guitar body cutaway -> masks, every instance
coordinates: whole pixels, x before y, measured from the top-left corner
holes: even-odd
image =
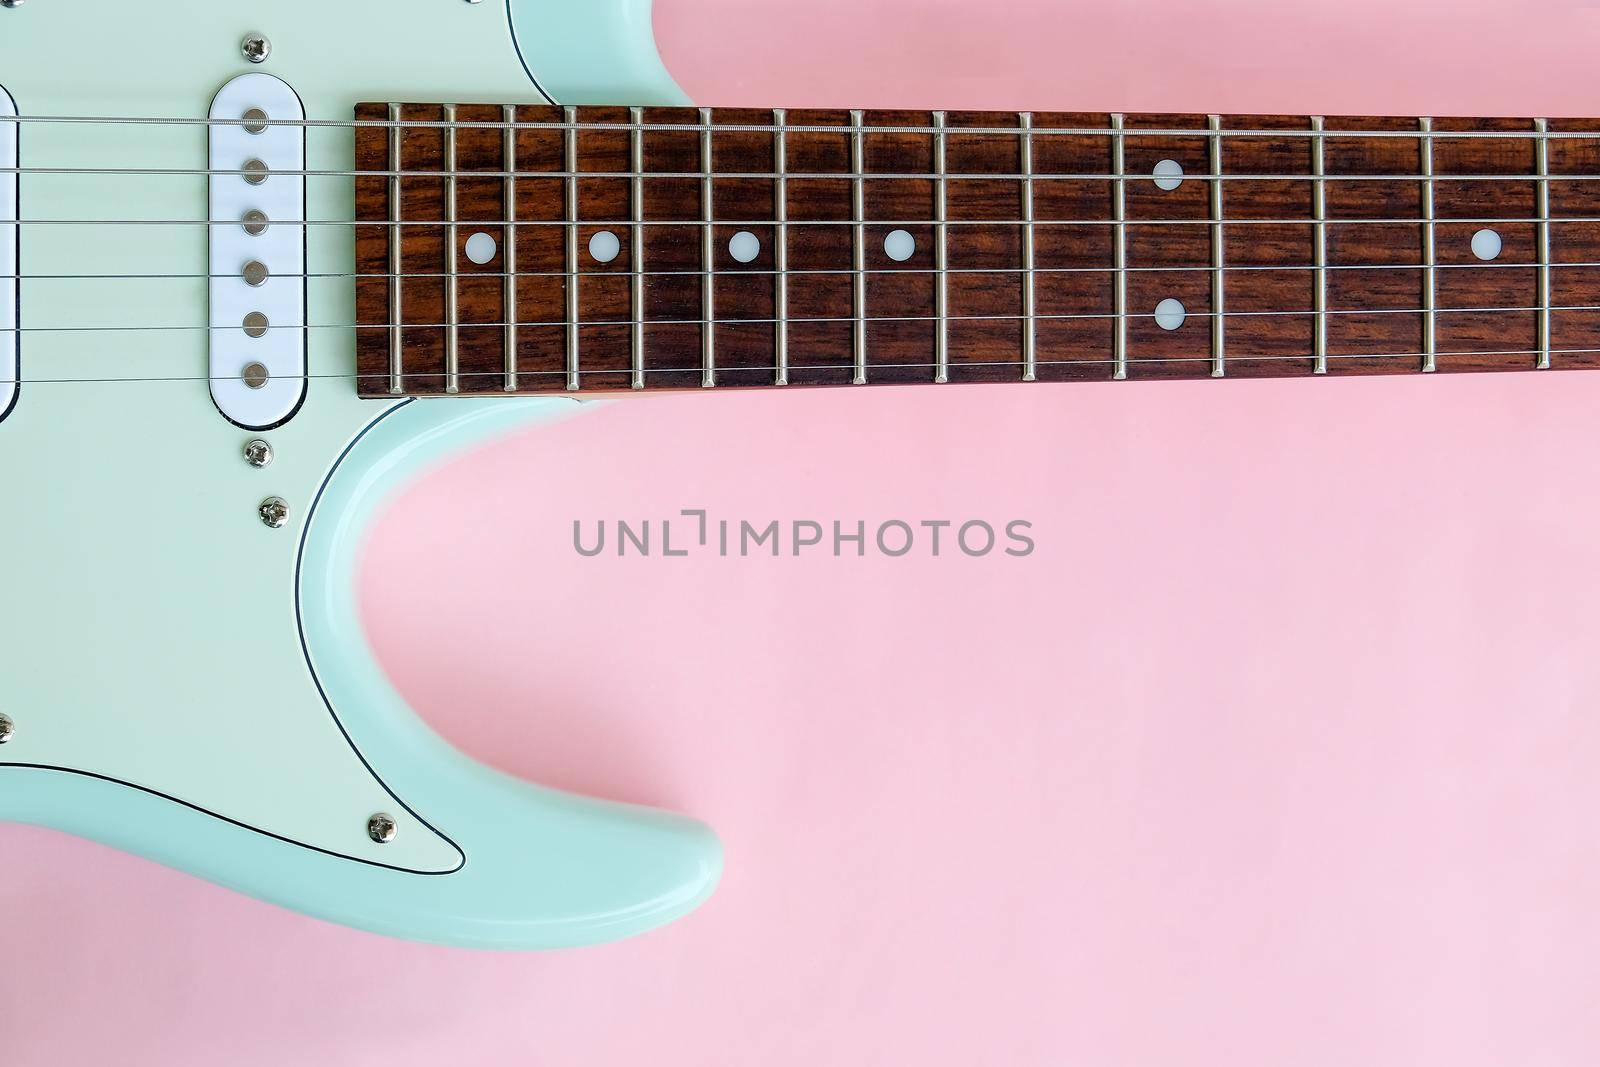
[[[96,839],[306,913],[396,936],[483,947],[555,947],[623,937],[681,916],[711,894],[720,872],[720,846],[707,827],[684,817],[546,790],[477,765],[428,730],[389,685],[360,632],[353,576],[365,529],[383,502],[421,469],[490,436],[579,411],[571,399],[358,400],[353,387],[354,343],[350,179],[309,176],[307,206],[306,237],[308,386],[304,403],[285,423],[256,433],[225,420],[207,391],[206,178],[134,171],[206,168],[206,129],[195,124],[23,122],[20,127],[20,390],[0,430],[0,707],[13,729],[0,751],[0,815]],[[466,4],[429,0],[284,0],[254,9],[189,0],[149,8],[88,0],[74,5],[38,3],[0,12],[0,77],[23,116],[204,117],[218,87],[249,68],[238,44],[251,31],[273,40],[267,71],[294,88],[311,120],[347,121],[357,99],[380,97],[585,102],[680,99],[649,44],[648,4]],[[311,125],[305,150],[309,170],[349,170],[351,129]],[[282,526],[265,524],[259,508],[272,497],[288,508]],[[244,447],[259,438],[272,449],[265,467],[245,462]]]

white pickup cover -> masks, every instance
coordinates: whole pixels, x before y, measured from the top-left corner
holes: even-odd
[[[261,429],[282,423],[298,408],[307,387],[305,241],[306,192],[304,108],[295,92],[282,80],[264,73],[246,73],[230,81],[218,92],[209,114],[212,119],[240,120],[257,108],[270,120],[291,120],[286,124],[214,124],[209,127],[210,205],[210,387],[214,401],[225,417],[246,428]],[[251,262],[265,266],[268,278],[257,286],[246,284],[243,270]],[[246,332],[243,321],[254,312],[266,316],[267,328],[259,337]],[[262,212],[268,223],[260,233],[251,234],[241,222],[249,212]],[[254,184],[239,172],[265,164],[265,179]],[[256,372],[247,383],[246,369],[258,364],[267,372],[264,383]]]
[[[19,122],[0,120],[0,168],[11,168],[0,172],[0,420],[10,411],[17,397],[20,366],[19,260],[20,228],[17,224],[19,176],[15,168],[19,166]],[[18,116],[15,103],[4,88],[0,85],[0,118]]]

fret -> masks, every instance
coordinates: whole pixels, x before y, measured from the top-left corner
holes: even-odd
[[[701,246],[702,294],[701,299],[702,337],[702,387],[710,388],[716,385],[716,356],[715,352],[716,316],[714,281],[713,185],[712,168],[711,109],[702,107],[698,113],[703,128],[700,132],[702,181],[701,186],[702,217],[704,224],[701,228]]]
[[[795,385],[838,385],[851,383],[856,377],[856,289],[854,224],[854,181],[843,175],[852,170],[851,114],[842,110],[791,109],[785,116],[791,130],[785,134],[785,162],[787,301],[789,311],[787,377]],[[836,133],[814,127],[838,127]]]
[[[1326,374],[1328,370],[1327,326],[1327,212],[1325,170],[1325,119],[1319,115],[1311,118],[1311,125],[1315,135],[1311,140],[1312,173],[1315,177],[1312,188],[1314,229],[1313,233],[1314,291],[1315,320],[1313,350],[1314,363],[1313,374]]]
[[[1022,269],[1023,299],[1023,381],[1035,381],[1037,376],[1037,348],[1034,245],[1034,209],[1032,171],[1032,113],[1019,113],[1018,124],[1022,132],[1019,138],[1020,172],[1023,176],[1020,192],[1024,225],[1022,233],[1023,255]]]
[[[631,199],[630,267],[631,369],[630,386],[636,390],[646,387],[645,366],[644,293],[646,262],[643,243],[644,197],[643,107],[629,107],[630,120],[634,127],[630,132]]]
[[[389,376],[388,393],[396,395],[403,393],[403,275],[402,258],[403,236],[401,227],[397,225],[403,218],[403,196],[399,172],[401,168],[403,127],[394,125],[389,128],[389,151],[386,169],[393,172],[389,178],[389,219],[391,223],[387,233],[389,282]],[[390,104],[387,110],[388,122],[399,123],[401,116],[400,105]]]
[[[1214,335],[1213,289],[1215,285],[1212,192],[1217,183],[1209,180],[1211,148],[1215,140],[1207,115],[1138,115],[1125,119],[1125,222],[1117,228],[1126,233],[1125,272],[1125,373],[1128,378],[1203,377],[1214,370],[1212,339]],[[1193,132],[1151,134],[1139,132],[1144,129]]]
[[[778,268],[783,239],[778,236],[780,224],[757,224],[750,220],[775,218],[780,182],[774,177],[732,177],[737,174],[773,175],[777,168],[777,131],[760,129],[773,121],[773,112],[753,109],[713,109],[712,169],[716,175],[712,200],[716,223],[710,263],[715,285],[714,304],[716,309],[715,380],[717,386],[749,387],[773,384],[781,363],[778,352],[780,278]],[[720,220],[739,220],[737,226]]]
[[[709,216],[714,200],[707,187],[709,135],[702,110],[688,107],[646,107],[643,112],[644,220],[642,246],[644,277],[644,332],[649,361],[645,370],[646,388],[706,388],[715,382],[710,375],[716,359],[713,338],[716,309],[710,287],[713,280],[709,259],[712,229]]]
[[[934,383],[946,383],[949,379],[948,260],[946,154],[945,111],[932,112],[933,136],[933,164],[934,184],[933,188],[934,252],[934,313],[937,319],[936,330]]]
[[[948,112],[945,123],[947,194],[944,214],[948,222],[946,269],[942,276],[949,293],[942,325],[948,336],[946,372],[948,382],[1019,381],[1025,370],[1025,276],[1018,271],[1024,264],[1023,185],[1014,178],[1022,170],[1022,122],[1018,112]],[[972,178],[968,175],[1003,175],[997,178]],[[1010,129],[1015,133],[973,132]]]
[[[1225,325],[1223,203],[1221,118],[1217,115],[1209,115],[1208,127],[1211,132],[1209,149],[1210,159],[1210,199],[1212,256],[1211,329],[1211,377],[1223,377],[1226,372]]]
[[[514,190],[508,187],[506,151],[514,151],[515,129],[475,125],[506,121],[507,109],[494,105],[460,105],[452,110],[459,127],[446,131],[444,162],[448,171],[445,212],[451,230],[445,246],[446,318],[450,334],[444,391],[468,394],[505,393],[509,368],[515,368],[515,337],[514,286],[508,270],[512,229],[505,224],[515,209]],[[485,262],[477,263],[468,252],[493,252]]]
[[[1039,133],[1030,138],[1033,212],[1033,275],[1036,345],[1035,376],[1038,381],[1109,380],[1115,374],[1119,324],[1114,302],[1121,275],[1116,269],[1116,227],[1100,224],[1116,217],[1116,181],[1104,177],[1114,172],[1117,138],[1109,134],[1057,134],[1054,129],[1111,129],[1117,120],[1108,114],[1035,112],[1029,125]],[[1098,175],[1071,179],[1062,175]]]
[[[405,280],[400,290],[403,361],[407,390],[443,393],[446,385],[446,277],[444,268],[450,247],[445,226],[446,183],[441,173],[445,150],[444,130],[439,126],[403,125],[398,170],[416,172],[400,176],[400,202],[406,218],[426,221],[424,225],[401,226],[400,276]],[[437,123],[443,120],[442,106],[408,104],[401,107],[398,121],[412,123]]]
[[[774,312],[775,385],[788,385],[788,266],[787,185],[786,180],[787,156],[784,126],[787,112],[783,109],[773,109],[773,164],[775,173],[774,190],[775,243]]]
[[[484,269],[499,270],[514,267],[519,272],[508,295],[514,298],[516,351],[510,362],[517,369],[518,392],[565,390],[568,372],[569,238],[566,167],[568,133],[562,128],[564,109],[553,105],[520,105],[516,107],[515,152],[519,172],[514,182],[511,214],[499,217],[527,224],[510,227],[515,249],[508,248],[499,264],[492,262]]]
[[[1421,189],[1422,235],[1422,249],[1424,269],[1423,295],[1423,338],[1422,372],[1433,372],[1436,368],[1436,348],[1437,326],[1436,303],[1437,285],[1435,259],[1436,255],[1434,217],[1433,138],[1428,135],[1432,128],[1432,119],[1422,118],[1417,122],[1424,135],[1419,140],[1419,156],[1423,181]]]
[[[1327,281],[1327,363],[1329,375],[1414,372],[1420,369],[1423,316],[1418,313],[1424,289],[1422,227],[1411,224],[1390,225],[1346,220],[1397,219],[1411,223],[1421,217],[1420,148],[1415,119],[1380,117],[1329,117],[1325,118],[1323,144],[1326,181]],[[1372,176],[1358,180],[1341,177],[1348,175]],[[1392,136],[1361,136],[1372,131]]]
[[[518,315],[516,237],[516,173],[518,165],[516,149],[517,136],[515,106],[507,105],[502,108],[502,120],[507,124],[502,134],[501,163],[505,174],[502,180],[502,215],[503,220],[501,261],[504,273],[502,311],[503,317],[502,356],[504,369],[503,392],[514,393],[518,388],[517,351]]]
[[[927,383],[940,377],[940,246],[937,221],[939,135],[934,113],[926,111],[871,111],[866,117],[862,140],[863,229],[866,307],[864,379],[874,383]],[[923,132],[884,132],[874,127],[909,127]],[[950,189],[954,196],[963,182]]]
[[[1314,161],[1317,138],[1307,136],[1309,123],[1300,116],[1222,116],[1221,129],[1248,129],[1274,132],[1248,136],[1222,136],[1222,173],[1226,196],[1226,216],[1223,237],[1225,271],[1226,375],[1230,378],[1308,374],[1315,372],[1316,327],[1328,317],[1316,315],[1318,284],[1314,265],[1317,260]],[[1281,178],[1260,178],[1255,175],[1277,175]]]
[[[853,371],[852,384],[865,384],[867,380],[867,279],[865,271],[865,200],[863,111],[853,109],[850,113],[851,133],[852,213],[854,221],[853,236],[854,304],[855,326],[853,340]]]
[[[633,111],[623,106],[586,106],[575,109],[579,126],[575,150],[578,196],[575,213],[578,225],[572,236],[576,291],[573,301],[581,365],[575,369],[582,391],[620,391],[633,389],[637,356],[633,338],[635,256],[632,244],[635,181],[632,165]],[[644,182],[645,221],[656,215],[651,201],[658,183],[651,177]],[[656,261],[653,227],[645,226],[643,256],[654,265]],[[645,347],[653,365],[656,361],[655,334],[647,325]],[[646,130],[645,154],[648,166],[650,132]],[[642,120],[648,127],[652,111],[646,108]],[[652,285],[646,278],[646,306]],[[680,317],[693,319],[693,311]]]
[[[1534,124],[1527,120],[1436,119],[1433,124],[1437,298],[1437,368],[1442,371],[1490,369],[1530,369],[1538,366],[1541,328],[1538,224],[1537,139],[1530,136]],[[1494,181],[1451,180],[1455,175],[1500,177]],[[1506,137],[1450,137],[1456,132],[1478,134],[1506,133]],[[1497,254],[1489,261],[1474,251],[1474,240],[1480,240],[1479,252]],[[1452,220],[1486,218],[1501,220],[1490,224]],[[1480,241],[1500,242],[1498,251]],[[1478,310],[1474,308],[1514,308],[1523,310]]]
[[[576,127],[578,108],[568,105],[564,110],[564,120],[567,124],[565,135],[566,203],[566,273],[566,389],[575,391],[581,388],[580,367],[580,306],[579,222],[578,133]]]
[[[445,105],[443,109],[444,131],[445,210],[446,234],[443,262],[445,277],[445,392],[454,394],[460,392],[459,341],[459,291],[457,275],[457,263],[460,253],[457,220],[457,203],[458,179],[456,109],[455,105]]]
[[[1548,276],[1550,306],[1560,310],[1549,317],[1551,369],[1600,368],[1600,310],[1588,310],[1600,304],[1600,267],[1575,265],[1600,262],[1600,223],[1568,221],[1574,218],[1600,218],[1600,119],[1551,119],[1546,132],[1569,135],[1550,138],[1547,144],[1549,231],[1549,260],[1553,265]]]
[[[399,261],[402,237],[402,228],[390,224],[401,211],[395,162],[399,157],[400,125],[373,128],[370,135],[354,139],[354,196],[360,208],[354,228],[354,263],[358,329],[354,330],[358,393],[364,397],[393,397],[404,393],[401,334]],[[398,122],[398,104],[365,104],[357,108],[357,115],[380,121]]]
[[[1127,272],[1126,155],[1125,116],[1119,112],[1110,116],[1112,130],[1112,218],[1115,224],[1112,285],[1113,297],[1113,379],[1124,380],[1128,377],[1128,328]]]
[[[1536,364],[1537,369],[1549,369],[1551,364],[1550,217],[1549,188],[1549,152],[1548,119],[1538,118],[1533,121],[1538,137],[1535,147],[1537,182],[1536,209],[1538,220],[1536,235],[1537,257],[1537,301],[1538,305],[1537,340],[1538,354]]]

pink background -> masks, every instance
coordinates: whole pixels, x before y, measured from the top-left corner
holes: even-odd
[[[683,923],[625,944],[550,955],[495,955],[402,944],[304,919],[104,848],[37,829],[0,826],[0,1063],[53,1064],[703,1064],[1560,1065],[1600,1061],[1600,855],[1593,824],[1600,805],[1600,541],[1594,534],[1600,374],[1316,382],[981,388],[675,398],[620,406],[482,450],[414,487],[378,531],[365,574],[365,604],[379,653],[424,716],[477,757],[543,782],[695,812],[725,835],[729,870],[717,898]],[[661,0],[657,20],[667,61],[696,99],[710,103],[1600,115],[1594,67],[1600,17],[1580,6],[1485,4],[989,0]],[[732,518],[1030,518],[1040,547],[1031,558],[577,560],[567,542],[572,518],[665,516],[689,506]]]

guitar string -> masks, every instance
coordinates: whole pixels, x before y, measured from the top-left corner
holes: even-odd
[[[21,378],[22,387],[36,385],[169,383],[237,381],[237,376],[152,375],[81,378]],[[644,376],[681,375],[694,378],[695,385],[683,387],[686,393],[749,388],[806,388],[800,382],[778,387],[769,382],[755,382],[748,386],[718,386],[707,389],[699,384],[700,366],[685,368],[643,368]],[[1425,353],[1413,351],[1366,353],[1328,353],[1329,364],[1340,362],[1409,360],[1413,364],[1398,369],[1407,373],[1420,373],[1416,365]],[[1208,355],[1128,358],[1129,371],[1139,366],[1191,364],[1197,367],[1193,380],[1215,380],[1200,368],[1209,368],[1212,358]],[[275,375],[278,380],[326,380],[387,379],[388,369],[375,372],[336,372]],[[925,381],[872,382],[870,371],[933,370],[939,365],[933,362],[869,363],[867,384],[933,384],[931,377]],[[1433,354],[1438,358],[1538,357],[1543,349],[1503,349],[1492,352],[1470,351],[1438,351]],[[1315,357],[1310,352],[1278,355],[1234,355],[1230,360],[1248,364],[1311,362]],[[951,360],[950,369],[1026,368],[1023,360]],[[849,360],[836,363],[788,363],[787,370],[850,373],[853,364]],[[1113,358],[1035,360],[1035,366],[1116,366]],[[771,364],[738,365],[719,365],[719,372],[775,374],[779,367]],[[519,368],[518,376],[567,379],[567,368],[553,369]],[[611,375],[620,377],[635,374],[635,368],[615,369],[585,368],[584,377]],[[1600,355],[1600,348],[1551,348],[1551,356]],[[482,371],[461,370],[458,377],[504,379],[504,368]],[[404,371],[403,379],[444,379],[448,374],[436,371]],[[523,395],[563,395],[594,390],[556,389],[519,392]],[[1529,366],[1472,368],[1459,372],[1533,369]],[[487,390],[473,395],[518,395],[498,390]],[[629,394],[625,388],[598,390],[610,394]],[[1308,373],[1283,377],[1327,377]],[[13,384],[18,379],[0,379],[0,385]],[[841,380],[841,388],[852,384]]]
[[[1406,173],[1309,174],[1280,172],[1231,172],[1213,175],[1204,170],[1167,176],[1145,171],[1121,174],[1085,172],[1025,173],[973,171],[964,172],[792,171],[781,173],[774,171],[711,171],[709,176],[716,180],[775,180],[780,177],[790,181],[843,180],[958,182],[962,181],[1043,182],[1155,182],[1166,179],[1203,184],[1214,181],[1331,182],[1511,182],[1516,183],[1600,181],[1600,174],[1552,172],[1548,174],[1498,173],[1493,174],[1437,172],[1433,175]],[[511,178],[522,180],[611,179],[704,180],[706,171],[562,170],[505,170],[462,168],[453,170],[401,169],[305,169],[273,168],[264,176],[268,181],[272,177],[377,178],[400,177],[441,179],[453,176],[461,180]],[[244,168],[101,167],[21,165],[0,168],[0,174],[96,175],[121,176],[246,176]]]
[[[806,276],[901,275],[949,275],[1170,274],[1211,274],[1216,269],[1208,266],[1046,267],[1018,267],[948,267],[942,271],[931,267],[869,267],[859,271],[849,268],[738,269],[717,267],[710,272],[719,278],[769,278]],[[384,272],[288,272],[271,275],[276,279],[341,280],[369,280],[398,278],[403,281],[429,279],[571,278],[698,277],[708,272],[699,267],[674,270],[581,270],[519,271],[508,274],[504,271],[406,272],[397,275]],[[1273,272],[1426,270],[1430,265],[1438,270],[1530,270],[1547,265],[1553,270],[1600,267],[1600,261],[1551,261],[1548,265],[1535,261],[1499,260],[1427,264],[1421,263],[1243,265],[1224,267],[1227,273]],[[0,281],[95,281],[239,279],[239,272],[215,273],[150,273],[74,274],[38,273],[0,273]]]
[[[1047,314],[993,314],[804,316],[731,318],[675,318],[642,320],[645,326],[688,326],[773,325],[780,321],[788,323],[859,323],[969,321],[1102,321],[1158,319],[1154,312],[1094,312]],[[1183,319],[1313,318],[1319,315],[1334,317],[1381,315],[1466,314],[1500,314],[1540,312],[1600,312],[1600,304],[1571,305],[1405,308],[1283,309],[1252,311],[1224,311],[1220,316],[1208,311],[1183,311]],[[629,319],[584,319],[574,324],[568,320],[414,322],[282,324],[268,329],[286,330],[390,330],[395,324],[406,330],[443,329],[453,326],[460,330],[518,328],[564,329],[568,327],[632,326],[635,320]],[[243,329],[236,323],[214,324],[46,326],[0,327],[0,333],[109,333],[227,331]]]
[[[591,219],[569,220],[485,219],[457,218],[457,226],[595,228],[668,227],[773,227],[781,224],[789,228],[824,226],[914,227],[925,228],[937,225],[968,227],[1123,226],[1213,226],[1218,220],[1203,216],[1192,218],[1065,219],[953,219],[942,220],[879,218],[852,219],[761,219],[673,220]],[[1551,225],[1600,223],[1600,216],[1553,216],[1548,219],[1521,217],[1485,216],[1418,218],[1339,217],[1320,220],[1304,217],[1224,218],[1221,223],[1229,228],[1241,226],[1437,225]],[[28,226],[184,226],[235,227],[243,225],[240,218],[160,219],[112,219],[26,218],[0,221],[0,229]],[[387,228],[406,227],[446,228],[451,222],[441,219],[374,220],[330,219],[271,219],[266,225]]]
[[[1355,139],[1414,139],[1430,135],[1435,141],[1461,139],[1517,140],[1600,139],[1600,130],[1454,130],[1437,127],[1420,136],[1415,125],[1405,129],[1381,130],[1362,127],[1288,128],[1226,127],[1214,132],[1206,124],[1194,127],[1016,126],[855,125],[848,122],[821,124],[789,123],[661,123],[617,121],[549,121],[382,119],[253,119],[203,117],[0,115],[0,125],[49,124],[235,127],[274,126],[339,129],[387,128],[582,131],[593,132],[643,132],[806,133],[841,135],[859,130],[868,135],[934,135],[991,136],[1207,138],[1218,132],[1228,137]],[[1038,116],[1049,112],[981,112],[985,114]],[[1396,120],[1415,123],[1420,116],[1396,116]],[[1590,122],[1594,119],[1556,119],[1551,122]],[[1320,116],[1340,122],[1345,116]],[[1435,117],[1435,121],[1450,121],[1452,117]],[[1533,118],[1508,120],[1532,123]],[[946,114],[964,114],[958,108]],[[1137,119],[1139,113],[1123,113]],[[793,111],[827,109],[787,109]]]

